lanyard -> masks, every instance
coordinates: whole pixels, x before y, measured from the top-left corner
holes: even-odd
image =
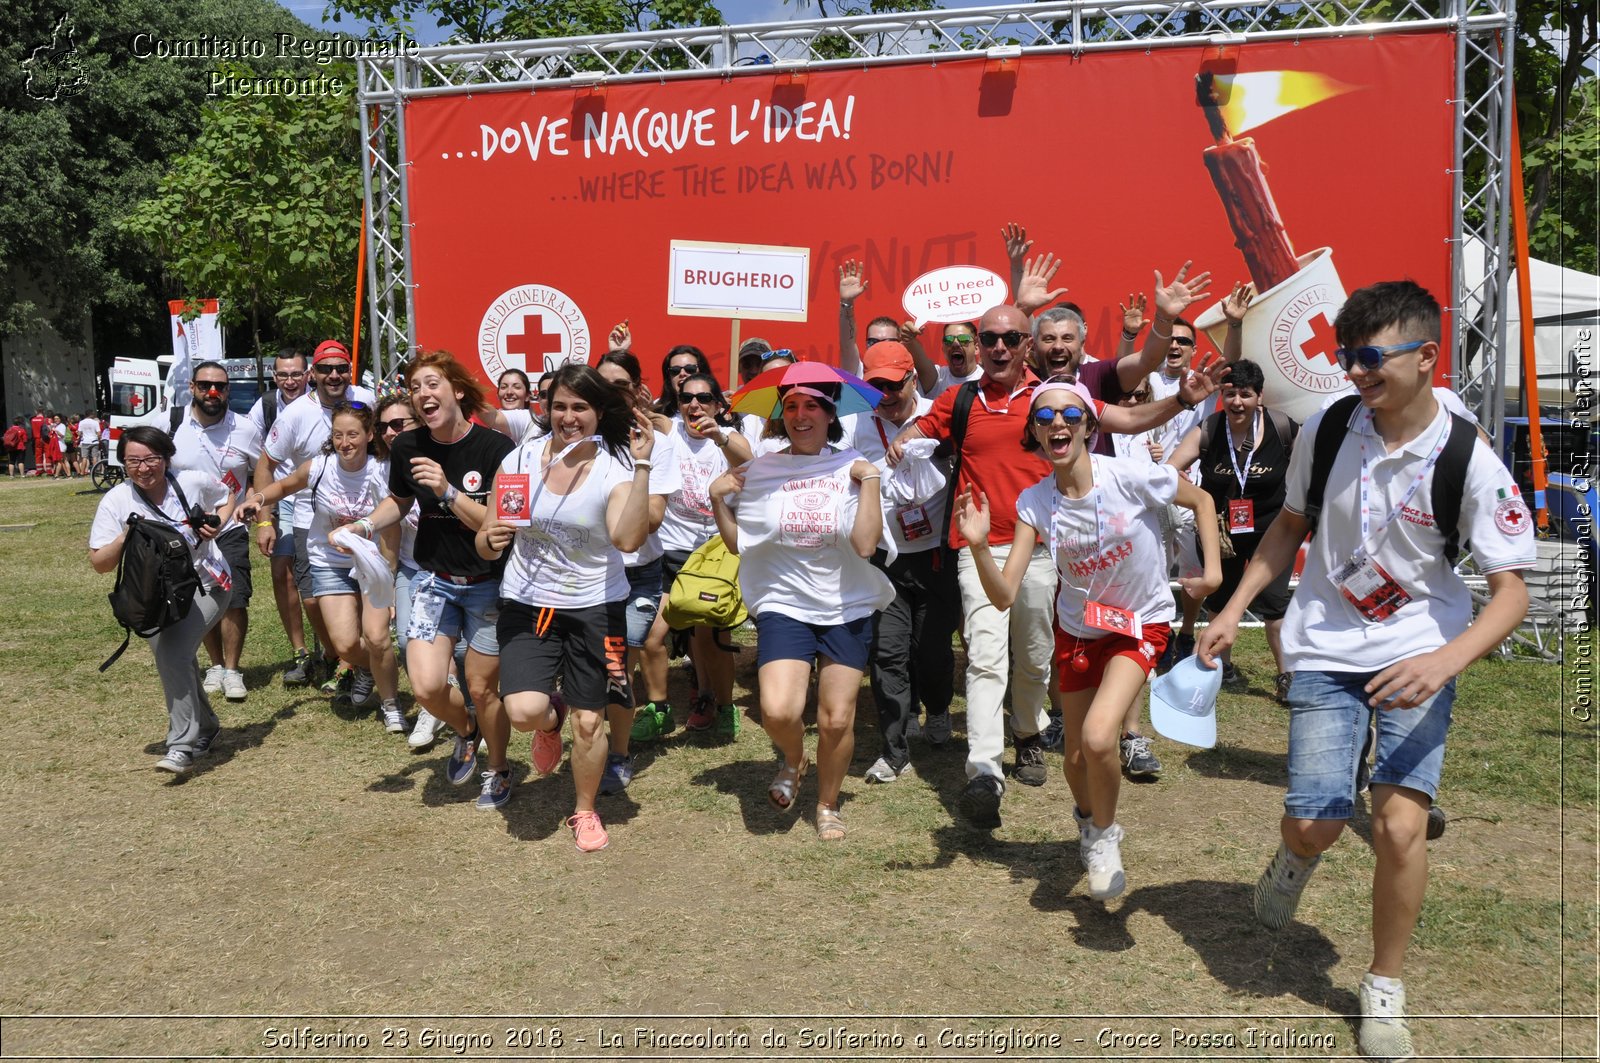
[[[1009,395],[1005,406],[997,411],[989,405],[984,389],[981,384],[977,391],[977,398],[987,412],[991,414],[998,414],[1003,415],[1008,414],[1011,403],[1016,397],[1030,391],[1037,385],[1038,380],[1025,383]]]
[[[210,459],[213,467],[212,474],[220,480],[231,470],[223,464],[232,449],[225,444],[220,448],[213,448],[208,433],[211,429],[218,428],[223,430],[225,440],[231,437],[232,427],[229,423],[229,418],[225,416],[212,426],[206,426],[197,421],[191,412],[186,414],[187,422],[193,425],[200,450]]]
[[[890,444],[883,426],[883,419],[874,412],[872,418],[885,450],[886,452]]]
[[[1091,472],[1093,483],[1090,494],[1095,508],[1096,538],[1095,546],[1088,556],[1098,560],[1104,549],[1107,532],[1100,472],[1096,458],[1091,454]],[[1058,527],[1058,518],[1065,500],[1052,474],[1052,508],[1049,531],[1049,544],[1052,560],[1060,573],[1060,565],[1056,560],[1060,546]],[[1093,568],[1085,591],[1092,600]]]
[[[576,440],[569,444],[542,466],[536,483],[533,487],[528,503],[528,513],[531,518],[538,498],[545,488],[545,479],[550,468],[561,461],[574,449],[586,443],[594,443],[598,451],[603,441],[599,434]],[[536,444],[531,443],[518,450],[518,473],[522,472],[527,448]],[[548,446],[553,444],[553,437],[548,437],[540,441]]]
[[[1405,492],[1375,529],[1371,528],[1372,505],[1369,498],[1371,481],[1370,459],[1368,452],[1368,437],[1375,433],[1370,412],[1366,412],[1366,430],[1360,433],[1362,470],[1359,484],[1362,538],[1356,554],[1369,554],[1368,544],[1381,535],[1412,499],[1441,454],[1448,439],[1451,422],[1447,418],[1427,459]]]
[[[1261,414],[1258,408],[1252,423],[1252,446],[1241,471],[1237,456],[1237,449],[1226,413],[1223,414],[1223,421],[1226,432],[1230,461],[1240,489],[1239,497],[1244,498],[1247,480],[1254,455],[1261,445],[1264,426],[1261,423]]]

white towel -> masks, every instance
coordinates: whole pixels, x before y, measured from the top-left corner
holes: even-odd
[[[354,574],[363,594],[373,607],[383,609],[393,606],[395,599],[394,575],[377,544],[366,538],[352,533],[343,536],[343,543],[350,548],[354,564]]]

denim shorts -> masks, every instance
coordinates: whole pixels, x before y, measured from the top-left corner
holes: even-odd
[[[1296,671],[1290,688],[1289,779],[1284,808],[1288,816],[1306,819],[1348,819],[1353,814],[1357,768],[1372,715],[1377,717],[1376,761],[1371,776],[1371,784],[1405,787],[1435,798],[1442,772],[1445,741],[1455,694],[1453,679],[1428,701],[1413,709],[1370,710],[1364,688],[1376,673],[1341,673]]]
[[[805,622],[783,614],[769,611],[756,618],[758,667],[775,660],[793,660],[814,661],[819,654],[839,663],[864,672],[868,665],[874,626],[874,615],[837,625],[818,625]]]
[[[360,595],[360,588],[352,569],[327,567],[314,564],[310,566],[313,597],[340,595]]]
[[[487,656],[499,656],[496,626],[499,616],[500,583],[497,578],[463,586],[422,569],[412,581],[412,601],[408,627],[414,628],[420,622],[434,625],[435,637],[444,636],[453,640],[465,639],[470,649]],[[429,602],[434,600],[442,602],[435,615]],[[406,638],[416,637],[409,630]]]
[[[662,591],[662,560],[658,558],[644,564],[627,567],[626,572],[629,583],[629,593],[625,609],[626,632],[626,645],[633,648],[642,647],[659,610]]]
[[[293,500],[282,500],[276,504],[277,526],[279,530],[271,556],[293,558],[295,554],[295,543],[292,526]],[[257,520],[264,519],[258,515]]]

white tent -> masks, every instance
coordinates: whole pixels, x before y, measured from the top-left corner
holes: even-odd
[[[1600,327],[1600,277],[1535,259],[1529,261],[1538,392],[1542,408],[1572,405],[1579,374],[1596,377],[1595,345]],[[1519,407],[1523,374],[1521,347],[1522,324],[1515,269],[1511,270],[1508,292],[1509,307],[1506,358],[1506,409],[1512,415]],[[1484,271],[1483,247],[1473,238],[1464,247],[1464,274],[1470,291]],[[1468,300],[1467,312],[1476,311],[1476,300]]]

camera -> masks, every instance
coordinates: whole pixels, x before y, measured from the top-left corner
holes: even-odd
[[[214,528],[220,527],[220,518],[215,514],[209,514],[203,511],[199,505],[192,505],[188,514],[187,523],[197,531],[203,526]]]

